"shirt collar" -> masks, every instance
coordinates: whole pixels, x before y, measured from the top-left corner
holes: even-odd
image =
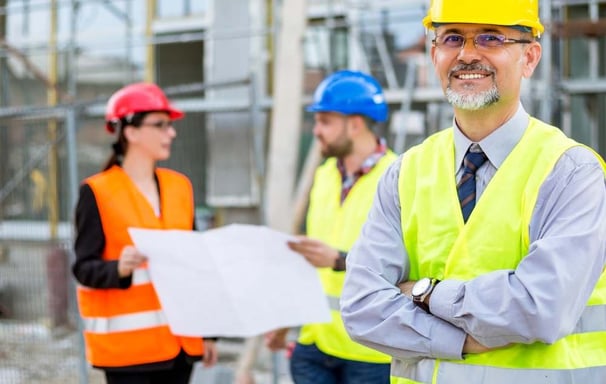
[[[529,123],[529,115],[520,103],[519,108],[512,118],[485,138],[478,143],[493,166],[498,169],[509,154],[521,139]],[[469,147],[473,142],[463,134],[455,121],[453,121],[454,131],[455,157],[456,170],[458,170]]]

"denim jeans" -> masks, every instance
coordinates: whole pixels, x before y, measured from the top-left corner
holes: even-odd
[[[290,365],[291,375],[295,384],[390,384],[390,364],[368,363],[343,359],[328,355],[320,351],[314,344],[310,345],[304,345],[297,343],[291,356]]]

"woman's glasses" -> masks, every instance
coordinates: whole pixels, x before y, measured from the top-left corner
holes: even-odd
[[[160,121],[152,122],[144,122],[140,125],[143,126],[149,126],[157,129],[161,131],[167,131],[172,127],[174,127],[173,122],[174,121],[167,120],[169,121],[161,120]]]

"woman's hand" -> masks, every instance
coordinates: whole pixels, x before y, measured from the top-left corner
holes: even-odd
[[[126,277],[132,275],[133,271],[137,268],[142,264],[147,261],[147,257],[137,251],[137,249],[133,246],[127,246],[123,248],[119,258],[118,265],[118,273],[121,278]]]

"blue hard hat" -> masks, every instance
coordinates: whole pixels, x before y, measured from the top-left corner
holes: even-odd
[[[334,73],[323,80],[315,90],[313,98],[313,103],[306,108],[311,112],[336,112],[348,115],[364,115],[378,122],[387,121],[388,109],[382,89],[378,81],[371,76],[363,72],[347,70],[342,70]]]

